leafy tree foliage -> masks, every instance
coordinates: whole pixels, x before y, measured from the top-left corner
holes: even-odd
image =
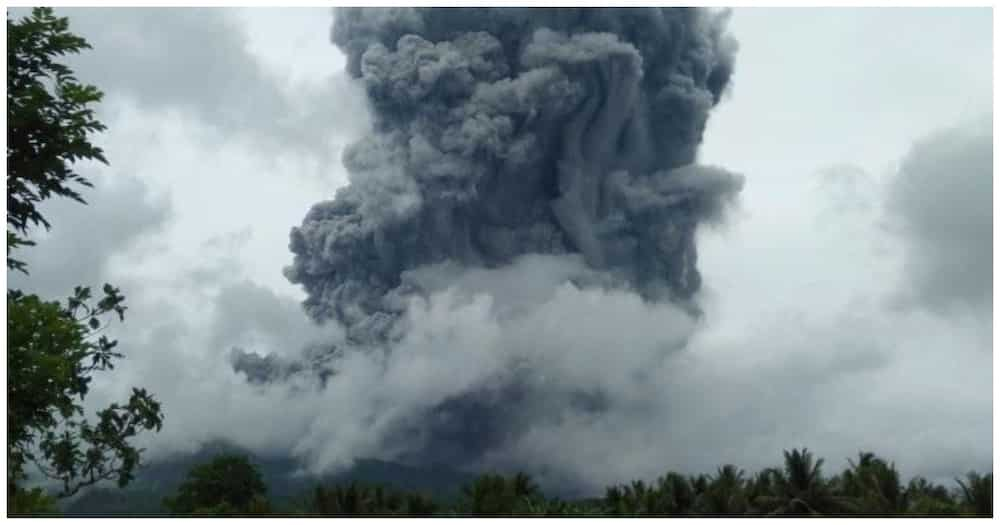
[[[24,477],[26,463],[31,462],[45,475],[62,483],[60,497],[75,494],[80,488],[104,480],[114,480],[122,487],[132,479],[139,462],[140,451],[127,442],[141,430],[159,430],[162,420],[159,404],[144,390],[135,388],[126,406],[115,404],[98,412],[96,424],[85,420],[81,403],[88,390],[94,372],[113,369],[116,343],[103,336],[94,341],[92,336],[102,328],[100,317],[116,310],[121,316],[121,296],[112,288],[106,287],[107,296],[94,307],[86,306],[90,290],[78,287],[75,295],[64,305],[14,291],[7,293],[8,386],[8,480],[14,482]]]
[[[245,513],[266,513],[268,506],[264,497],[267,490],[259,472],[246,456],[236,455],[221,455],[209,462],[194,467],[179,488],[177,495],[164,501],[164,506],[175,514],[222,514]]]
[[[57,61],[60,57],[90,48],[86,40],[68,31],[68,19],[56,17],[51,8],[35,8],[29,16],[18,21],[7,20],[7,223],[8,269],[26,270],[24,263],[10,258],[10,251],[19,246],[35,244],[26,238],[29,227],[41,225],[49,229],[50,224],[37,208],[38,203],[53,196],[65,197],[86,203],[73,184],[90,187],[91,183],[73,170],[73,164],[83,159],[108,164],[101,149],[89,141],[89,133],[103,131],[106,127],[96,119],[91,104],[100,101],[102,94],[96,87],[79,83],[68,66]]]
[[[115,480],[122,487],[132,479],[142,451],[129,442],[142,430],[160,430],[163,421],[160,406],[144,389],[134,389],[125,405],[113,404],[97,413],[96,423],[86,420],[82,405],[94,373],[113,369],[113,361],[123,356],[115,351],[117,343],[100,334],[112,314],[123,320],[126,307],[118,289],[106,284],[101,299],[93,298],[90,288],[77,287],[64,304],[9,289],[7,294],[8,416],[7,467],[9,511],[30,511],[38,493],[21,488],[31,464],[40,474],[60,482],[57,497],[66,497],[103,480]],[[78,161],[107,162],[101,150],[90,142],[89,135],[104,129],[90,106],[103,96],[97,88],[79,83],[59,58],[89,48],[85,40],[69,32],[67,19],[56,17],[50,8],[35,8],[28,17],[15,21],[8,18],[7,91],[7,225],[8,270],[27,272],[27,265],[11,256],[14,249],[35,244],[28,236],[31,227],[52,226],[37,208],[42,201],[54,197],[64,197],[85,203],[77,188],[92,184],[73,170]]]

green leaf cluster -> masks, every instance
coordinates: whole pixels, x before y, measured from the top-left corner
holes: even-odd
[[[85,203],[77,187],[93,187],[89,181],[74,170],[74,164],[79,161],[93,161],[108,164],[102,150],[90,142],[90,134],[105,130],[105,126],[97,120],[92,105],[100,101],[103,95],[96,87],[79,83],[68,66],[59,61],[62,57],[91,48],[85,40],[69,31],[68,19],[55,16],[51,8],[34,8],[29,16],[17,21],[7,20],[7,225],[8,269],[27,271],[24,262],[11,258],[10,253],[13,249],[34,244],[27,236],[29,227],[41,225],[48,229],[51,225],[38,209],[38,203],[52,197],[63,197]]]
[[[174,514],[221,514],[266,513],[268,507],[264,498],[267,490],[258,470],[250,461],[246,455],[220,455],[209,462],[193,468],[175,496],[164,500],[164,506]]]

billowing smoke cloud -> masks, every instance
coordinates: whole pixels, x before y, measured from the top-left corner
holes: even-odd
[[[700,285],[693,234],[699,222],[718,216],[722,200],[738,191],[743,179],[724,170],[692,166],[711,107],[719,101],[732,72],[735,43],[723,33],[726,16],[699,10],[651,9],[399,9],[340,9],[333,30],[333,41],[348,55],[348,71],[366,85],[376,131],[352,146],[343,157],[352,181],[333,200],[315,205],[290,240],[295,259],[286,275],[308,291],[307,309],[314,319],[344,322],[356,340],[383,340],[399,316],[405,271],[447,260],[465,266],[499,267],[524,254],[580,253],[589,268],[604,270],[635,287],[647,298],[688,300]]]
[[[350,147],[342,158],[351,180],[332,200],[316,204],[290,236],[294,261],[285,274],[307,290],[306,311],[315,321],[340,323],[347,331],[326,392],[350,406],[359,425],[316,421],[316,437],[339,445],[301,444],[299,449],[319,454],[317,464],[333,464],[363,453],[466,465],[504,456],[502,450],[535,421],[569,416],[577,422],[616,410],[641,411],[657,380],[644,371],[658,367],[664,355],[683,346],[698,318],[694,298],[701,285],[694,236],[699,225],[720,219],[726,203],[741,190],[742,176],[694,163],[710,111],[725,93],[733,68],[735,41],[725,33],[727,14],[693,9],[393,9],[338,9],[332,39],[347,54],[347,71],[365,85],[374,131]],[[238,353],[234,364],[254,380],[275,379],[296,366]]]

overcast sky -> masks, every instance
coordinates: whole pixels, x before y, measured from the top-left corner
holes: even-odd
[[[736,9],[729,25],[740,45],[732,89],[712,115],[699,159],[747,176],[739,202],[724,224],[701,231],[699,244],[706,318],[675,368],[665,371],[663,391],[673,415],[651,436],[620,437],[628,445],[615,464],[579,468],[584,476],[649,476],[648,468],[708,471],[728,461],[752,470],[780,462],[782,449],[807,446],[838,470],[862,448],[895,459],[905,474],[947,479],[971,469],[992,469],[992,22],[990,9]],[[99,115],[110,130],[98,138],[112,166],[80,168],[98,184],[85,194],[91,206],[57,202],[46,206],[54,229],[23,255],[33,269],[30,279],[8,275],[12,283],[51,296],[66,296],[75,284],[120,284],[130,305],[125,324],[116,328],[128,361],[99,384],[92,406],[123,395],[134,384],[145,385],[163,401],[167,418],[163,432],[149,442],[153,454],[193,448],[202,439],[221,434],[262,450],[309,447],[295,438],[332,410],[330,399],[290,402],[252,390],[230,371],[226,356],[232,346],[291,354],[305,341],[337,329],[311,327],[297,305],[305,294],[284,279],[281,268],[291,263],[287,237],[312,204],[328,198],[348,180],[339,153],[368,126],[363,92],[342,72],[346,60],[330,42],[330,9],[58,9],[95,48],[72,61],[80,78],[106,91]],[[588,453],[566,446],[563,453]]]

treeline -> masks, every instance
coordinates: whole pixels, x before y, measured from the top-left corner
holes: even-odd
[[[992,516],[992,473],[981,475],[973,471],[958,479],[953,489],[917,476],[904,485],[894,464],[872,453],[863,452],[849,462],[849,467],[828,478],[822,472],[823,459],[816,458],[807,449],[784,451],[784,465],[749,474],[733,465],[724,465],[711,474],[691,476],[670,471],[652,483],[638,481],[607,487],[602,497],[568,501],[546,496],[530,476],[521,473],[511,476],[488,473],[465,485],[458,497],[447,500],[436,499],[424,493],[358,483],[318,486],[287,504],[273,505],[257,468],[246,455],[222,455],[193,468],[174,496],[164,499],[164,507],[174,515],[413,516],[505,515],[510,516],[853,516]]]

